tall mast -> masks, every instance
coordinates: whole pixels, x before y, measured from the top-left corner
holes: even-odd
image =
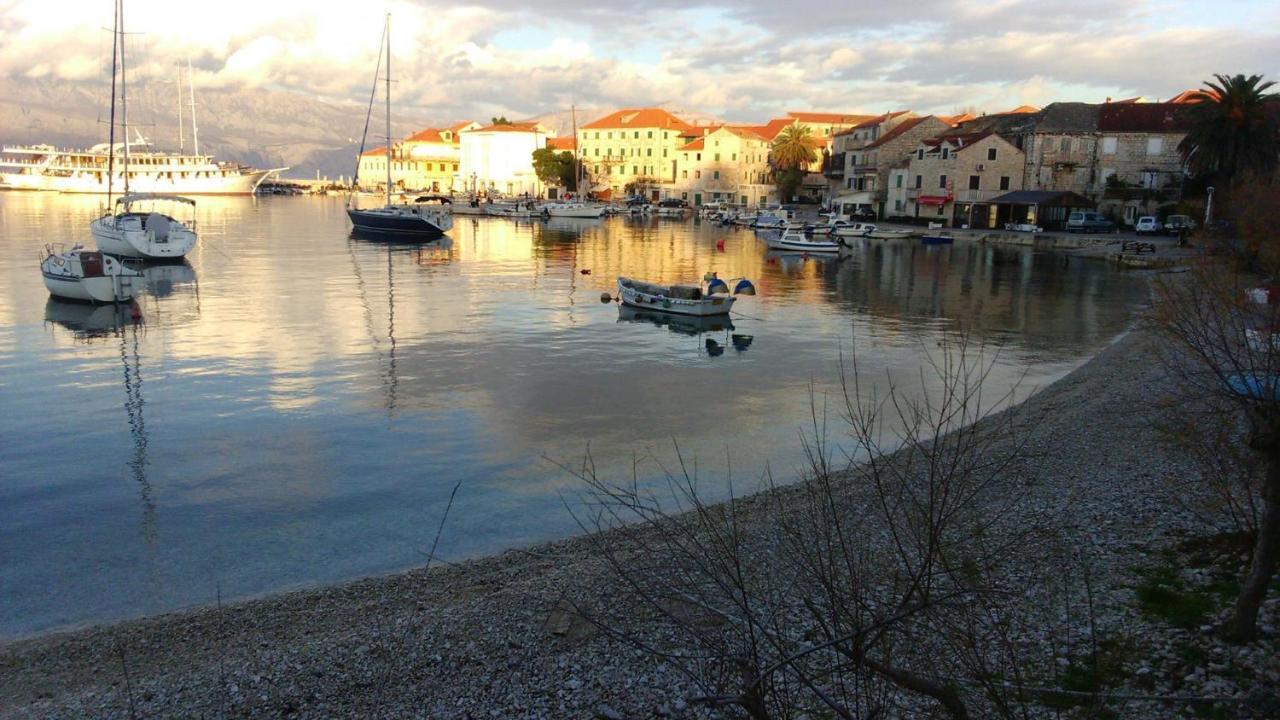
[[[574,145],[573,155],[574,159],[574,175],[575,185],[574,192],[578,199],[582,197],[581,189],[582,185],[581,180],[581,165],[578,152],[579,148],[576,120],[576,106],[571,104],[571,116],[573,133]]]
[[[124,195],[129,195],[129,144],[127,114],[127,92],[125,54],[125,38],[123,16],[123,0],[117,0],[119,24],[120,76],[122,124],[122,131],[124,138]]]
[[[113,8],[113,36],[111,90],[109,138],[108,175],[108,189],[107,208],[109,212],[112,207],[111,202],[113,189],[114,169],[115,108],[116,104],[116,87],[119,29],[119,6],[118,1]]]
[[[393,147],[391,131],[391,63],[390,40],[390,13],[387,12],[384,31],[385,37],[387,70],[386,75],[386,135],[387,139],[386,184],[386,205],[391,206],[391,187],[392,179],[391,166]]]
[[[182,88],[182,68],[181,63],[177,63],[177,102],[178,120],[179,142],[179,152],[181,155],[184,151],[183,103],[181,90]]]
[[[190,112],[193,129],[193,140],[194,154],[199,156],[198,133],[198,128],[196,124],[196,115],[195,111],[196,105],[194,98],[193,78],[189,55],[187,59],[188,79],[188,87],[190,99]]]

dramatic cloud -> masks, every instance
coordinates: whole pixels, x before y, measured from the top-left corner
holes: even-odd
[[[502,114],[521,117],[560,111],[572,104],[595,107],[663,103],[745,121],[758,121],[792,108],[879,111],[901,107],[944,113],[963,107],[992,110],[1059,99],[1086,100],[1135,95],[1164,98],[1217,72],[1257,72],[1280,77],[1280,11],[1270,0],[1232,0],[1211,4],[1186,0],[923,0],[912,4],[849,0],[826,7],[764,0],[657,0],[637,5],[587,6],[576,0],[547,0],[536,5],[510,0],[431,1],[390,0],[383,6],[303,0],[191,2],[127,0],[126,9],[131,82],[173,84],[177,64],[192,61],[197,88],[261,88],[306,93],[331,100],[360,102],[369,92],[384,8],[393,15],[393,65],[398,103],[413,115],[442,121]],[[111,12],[104,0],[0,0],[0,76],[101,83],[109,74]]]

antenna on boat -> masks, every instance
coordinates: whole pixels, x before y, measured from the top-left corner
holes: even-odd
[[[390,32],[390,12],[386,16],[384,31],[387,73],[386,74],[385,96],[386,106],[386,136],[387,140],[386,175],[386,206],[391,206],[392,189],[391,185],[392,181],[391,165],[393,148],[391,129],[391,71]]]
[[[177,102],[177,108],[179,140],[179,153],[184,154],[184,135],[182,85],[182,66],[179,62],[177,65],[177,92],[176,96]]]
[[[190,111],[192,126],[194,154],[199,157],[198,130],[196,122],[196,111],[195,113],[196,104],[194,98],[193,73],[192,75],[190,58],[189,55],[187,59],[188,81],[188,86],[190,101]]]

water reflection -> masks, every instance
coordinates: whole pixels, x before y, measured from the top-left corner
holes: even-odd
[[[885,383],[917,375],[926,349],[965,327],[1003,350],[992,382],[1006,386],[1025,376],[1032,385],[1053,379],[1128,326],[1131,308],[1146,298],[1142,286],[1106,267],[1022,249],[960,245],[927,249],[910,243],[864,243],[842,260],[772,253],[750,231],[650,218],[516,222],[501,218],[459,218],[446,240],[409,246],[352,238],[341,198],[211,199],[196,206],[202,239],[186,264],[149,267],[137,325],[126,306],[94,308],[49,300],[32,259],[46,240],[85,237],[98,202],[38,194],[0,194],[0,407],[0,544],[7,560],[0,567],[0,636],[210,601],[216,582],[229,597],[401,568],[420,561],[421,532],[459,478],[464,481],[439,550],[454,559],[574,533],[561,499],[577,486],[542,457],[572,461],[590,445],[601,473],[629,473],[639,455],[643,479],[658,477],[673,435],[707,467],[732,452],[736,467],[773,468],[780,479],[804,462],[795,438],[814,393],[838,392],[839,352],[853,345],[868,376]],[[709,271],[753,280],[759,294],[741,298],[728,318],[670,317],[599,303],[622,275],[663,283],[695,281]],[[700,422],[691,408],[734,417],[732,428]],[[48,472],[47,457],[67,458],[57,474]]]

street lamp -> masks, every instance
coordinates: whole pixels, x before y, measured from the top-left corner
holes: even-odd
[[[1212,214],[1212,200],[1215,188],[1211,186],[1207,188],[1207,198],[1204,223],[1206,230],[1211,222]]]
[[[476,171],[471,173],[472,185],[472,195],[475,196],[477,192],[477,175]]]

